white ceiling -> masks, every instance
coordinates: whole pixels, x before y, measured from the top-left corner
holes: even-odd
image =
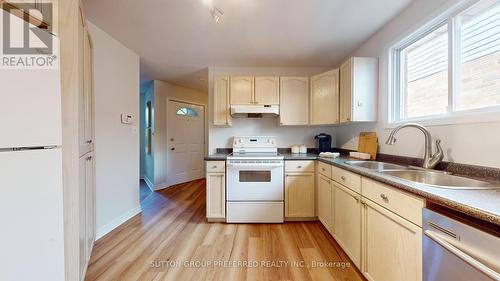
[[[351,52],[409,4],[410,0],[213,0],[216,6],[224,12],[223,22],[218,24],[213,21],[203,0],[85,0],[87,17],[91,21],[135,52],[141,57],[141,80],[158,79],[201,90],[206,91],[207,66],[218,66],[329,67],[335,66]]]

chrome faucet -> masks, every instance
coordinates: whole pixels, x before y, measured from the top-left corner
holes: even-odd
[[[441,140],[437,139],[436,144],[437,152],[434,154],[432,154],[432,137],[429,131],[423,126],[419,124],[415,123],[407,123],[399,126],[394,129],[390,134],[386,142],[389,145],[393,145],[396,141],[395,134],[401,129],[407,127],[412,127],[418,129],[424,133],[425,139],[425,153],[422,167],[428,169],[432,169],[443,159],[444,155],[442,148],[440,144]]]

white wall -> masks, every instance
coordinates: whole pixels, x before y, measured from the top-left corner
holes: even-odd
[[[262,76],[304,76],[308,77],[329,70],[328,68],[276,67],[209,67],[209,112],[208,116],[209,122],[209,144],[208,153],[214,153],[217,148],[232,148],[232,136],[263,135],[277,136],[279,148],[288,147],[294,144],[305,144],[309,147],[315,147],[314,136],[320,133],[325,133],[332,134],[332,146],[335,146],[334,126],[278,126],[278,118],[262,118],[258,119],[252,118],[232,118],[232,127],[213,126],[213,85],[214,77],[219,76],[235,76],[239,75]]]
[[[415,1],[398,16],[381,29],[354,52],[354,56],[372,56],[379,57],[380,62],[379,101],[379,122],[372,124],[348,125],[337,128],[337,145],[344,148],[357,149],[357,137],[360,131],[376,131],[379,136],[380,152],[390,154],[418,157],[423,157],[423,137],[420,132],[412,129],[404,129],[397,134],[397,144],[392,146],[386,145],[385,141],[390,133],[391,126],[386,125],[388,118],[388,96],[389,92],[388,81],[389,74],[388,65],[388,53],[391,46],[420,27],[448,9],[460,1],[440,0],[421,0]],[[495,152],[500,142],[500,120],[493,122],[479,122],[463,124],[431,125],[425,124],[429,129],[434,137],[442,140],[442,145],[445,152],[445,160],[462,163],[495,167],[500,167],[500,159]]]
[[[155,80],[152,88],[154,89],[154,172],[154,189],[156,190],[168,187],[167,174],[168,169],[167,164],[168,147],[167,126],[168,107],[167,104],[169,100],[175,100],[198,104],[206,106],[208,98],[207,94],[202,92],[161,81]],[[207,134],[205,128],[205,137]]]
[[[95,102],[95,141],[96,163],[96,215],[97,237],[100,237],[140,211],[139,192],[139,137],[138,133],[139,121],[139,57],[116,40],[91,23],[89,25],[94,47],[94,80]],[[131,114],[134,118],[132,126],[121,124],[120,113]]]

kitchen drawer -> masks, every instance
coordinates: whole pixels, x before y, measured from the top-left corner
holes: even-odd
[[[310,160],[308,161],[285,161],[285,172],[314,172],[314,161]]]
[[[353,191],[359,193],[360,195],[361,191],[361,176],[358,175],[354,173],[332,166],[331,173],[331,178],[335,181],[347,187]]]
[[[207,161],[206,164],[206,172],[208,173],[213,172],[224,173],[225,171],[225,161]]]
[[[332,174],[332,166],[328,164],[321,162],[318,161],[318,169],[319,173],[329,178],[331,178]]]
[[[425,200],[421,198],[389,186],[363,177],[362,180],[362,195],[381,206],[393,212],[411,222],[421,227],[422,227],[422,210],[425,206]]]

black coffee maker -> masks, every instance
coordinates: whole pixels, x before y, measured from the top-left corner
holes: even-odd
[[[329,152],[331,149],[331,144],[332,140],[331,135],[330,135],[322,133],[320,134],[315,136],[316,144],[316,148],[318,153],[325,152]]]

